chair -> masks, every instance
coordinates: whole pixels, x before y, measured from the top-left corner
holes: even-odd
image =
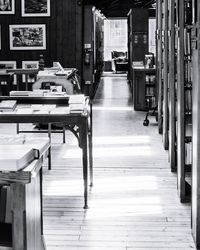
[[[127,52],[123,52],[113,51],[111,53],[112,61],[114,65],[114,69],[116,73],[119,72],[124,72],[128,71],[128,63]]]

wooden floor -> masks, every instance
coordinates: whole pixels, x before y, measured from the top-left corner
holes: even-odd
[[[111,250],[176,249],[195,249],[190,230],[190,204],[181,204],[178,198],[176,184],[176,175],[170,172],[167,153],[162,147],[162,137],[157,133],[158,129],[152,117],[150,127],[143,127],[144,113],[134,111],[132,107],[126,77],[103,77],[94,102],[94,186],[90,192],[89,199],[89,209],[85,211],[83,207],[83,188],[81,160],[81,152],[73,135],[67,132],[67,143],[63,146],[60,134],[53,134],[53,170],[49,172],[45,167],[44,174],[44,230],[47,250]]]

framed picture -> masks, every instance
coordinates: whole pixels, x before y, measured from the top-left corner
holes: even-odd
[[[22,68],[25,69],[38,69],[39,67],[39,62],[37,61],[22,61]],[[30,82],[34,82],[34,75],[30,75],[32,74],[28,75],[28,77],[27,82],[32,83]],[[22,80],[24,83],[26,82],[25,75],[23,75]]]
[[[4,72],[5,73],[7,69],[16,69],[16,61],[0,61],[0,72]],[[14,83],[16,86],[17,82],[17,79],[15,74],[14,79],[13,85]]]
[[[46,48],[46,28],[45,24],[26,24],[22,25],[10,25],[10,49],[13,50],[45,50]]]
[[[14,14],[15,12],[15,0],[1,0],[0,3],[0,14]]]
[[[21,0],[22,12],[22,16],[26,17],[41,16],[50,16],[50,0]]]

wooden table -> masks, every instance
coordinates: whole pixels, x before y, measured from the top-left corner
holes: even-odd
[[[15,250],[42,250],[46,249],[43,237],[43,223],[42,200],[42,166],[47,154],[50,143],[45,143],[45,147],[40,155],[38,159],[33,160],[29,165],[22,170],[16,171],[0,171],[0,185],[10,186],[10,191],[11,195],[10,199],[11,205],[11,224],[0,223],[0,250],[1,246],[6,247],[11,247]],[[22,146],[26,147],[28,146],[25,144],[20,145],[20,151],[22,150]],[[15,145],[15,150],[18,151],[18,145]]]
[[[45,124],[60,123],[64,125],[66,129],[70,130],[74,134],[78,140],[79,146],[82,150],[83,173],[84,187],[84,208],[87,209],[88,207],[88,163],[89,161],[90,182],[90,186],[93,186],[93,164],[92,141],[92,103],[89,104],[89,99],[86,97],[85,102],[86,108],[84,112],[80,113],[60,114],[16,114],[16,112],[4,113],[0,113],[0,123],[40,123]],[[17,100],[17,104],[49,104],[64,105],[68,105],[69,97],[17,97],[4,97],[0,97],[0,101],[5,100]]]

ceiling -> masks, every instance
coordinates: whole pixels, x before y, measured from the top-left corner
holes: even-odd
[[[82,0],[84,5],[92,5],[96,7],[99,10],[107,17],[127,17],[127,15],[130,9],[133,8],[152,8],[152,4],[155,4],[156,0]]]

